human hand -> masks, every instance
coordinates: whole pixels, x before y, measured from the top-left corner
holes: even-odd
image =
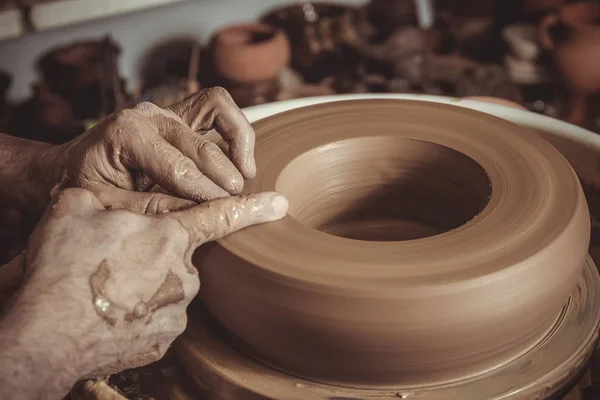
[[[15,398],[11,394],[33,389],[32,381],[46,383],[46,388],[63,381],[67,391],[76,380],[94,376],[101,376],[150,363],[160,358],[186,325],[186,308],[199,289],[198,272],[191,263],[191,255],[198,246],[248,226],[282,218],[287,210],[287,200],[277,193],[263,193],[247,196],[236,196],[210,201],[185,210],[155,215],[142,215],[123,210],[105,210],[96,196],[84,189],[66,189],[48,208],[31,237],[26,259],[24,283],[0,326],[0,398]],[[30,398],[45,398],[33,393]],[[59,379],[56,374],[68,374]]]
[[[186,208],[197,203],[241,193],[244,179],[254,178],[256,170],[253,152],[255,136],[252,127],[226,91],[221,88],[209,88],[201,91],[166,109],[162,109],[151,103],[141,103],[131,110],[124,110],[110,116],[79,137],[63,146],[64,174],[57,188],[78,187],[88,189],[97,195],[103,205],[109,208],[123,208],[142,213],[158,213]],[[199,133],[215,129],[228,144],[228,156],[214,143],[202,137]],[[147,191],[156,184],[173,195]]]

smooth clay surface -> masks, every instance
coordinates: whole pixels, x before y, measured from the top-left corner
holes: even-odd
[[[453,106],[404,100],[372,100],[331,103],[294,110],[256,122],[257,178],[247,184],[245,191],[279,190],[290,200],[290,213],[284,220],[240,231],[195,255],[202,279],[201,295],[208,309],[244,351],[277,368],[309,380],[352,387],[420,387],[455,381],[491,370],[526,352],[550,330],[581,274],[589,242],[590,228],[588,209],[578,179],[562,155],[535,134],[499,118]]]
[[[233,348],[221,330],[199,302],[192,303],[190,310],[193,314],[186,330],[176,343],[179,358],[189,375],[208,400],[255,400],[262,399],[285,400],[441,400],[457,399],[464,400],[509,400],[554,399],[575,400],[571,397],[561,397],[586,366],[597,344],[600,315],[600,278],[593,261],[589,258],[577,286],[563,307],[555,324],[547,335],[527,353],[511,362],[485,374],[449,385],[421,388],[360,389],[321,384],[297,378],[268,367]]]

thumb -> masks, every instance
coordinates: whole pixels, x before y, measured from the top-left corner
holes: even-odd
[[[103,187],[98,193],[98,197],[103,205],[111,209],[124,209],[141,214],[157,214],[186,209],[198,204],[190,200],[183,199],[159,192],[136,192],[117,188]]]
[[[189,235],[192,244],[197,247],[209,241],[218,239],[249,226],[282,219],[286,214],[288,209],[288,202],[284,196],[275,192],[265,192],[256,194],[228,197],[210,201],[189,209],[164,215],[164,218],[175,219],[185,228]]]

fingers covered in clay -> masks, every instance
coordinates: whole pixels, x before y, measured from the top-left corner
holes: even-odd
[[[162,212],[182,209],[183,201],[176,201],[163,196],[146,196],[114,190],[146,192],[153,186],[158,185],[175,197],[198,203],[241,193],[245,179],[253,177],[255,172],[254,152],[254,131],[244,116],[226,92],[220,89],[210,89],[198,93],[168,109],[163,109],[151,103],[141,103],[131,110],[124,110],[112,115],[62,148],[65,154],[64,174],[58,188],[81,187],[93,191],[99,198],[103,205],[109,208],[123,208],[145,212]],[[215,128],[229,144],[226,152],[202,136],[201,132]]]
[[[241,193],[244,183],[244,179],[241,173],[217,144],[205,139],[186,126],[180,124],[175,126],[165,134],[166,140],[182,152],[181,153],[193,161],[198,169],[208,178],[223,190],[230,194],[237,194]]]
[[[57,193],[30,239],[25,268],[24,289],[11,310],[23,320],[31,320],[30,329],[44,333],[45,339],[55,344],[78,372],[78,379],[105,375],[148,364],[161,358],[176,337],[182,333],[187,323],[186,308],[199,291],[200,283],[197,271],[191,262],[191,255],[197,246],[251,225],[277,220],[287,213],[288,201],[278,193],[269,192],[218,199],[194,206],[180,199],[158,192],[134,193],[139,199],[138,208],[150,213],[176,208],[182,211],[147,216],[124,210],[105,209],[101,198],[84,189],[68,189]],[[124,190],[115,188],[104,192],[115,198],[125,194]]]
[[[161,108],[151,103],[145,102],[137,105],[135,111],[150,119],[161,137],[185,156],[194,162],[197,168],[225,192],[229,194],[239,194],[243,188],[244,177],[240,171],[221,149],[217,145],[206,139],[202,135],[195,131],[175,113],[170,110]],[[219,198],[224,196],[213,196],[207,199]]]
[[[256,168],[254,155],[255,137],[255,132],[245,116],[235,104],[228,92],[224,89],[219,87],[213,88],[205,89],[169,107],[170,111],[177,115],[185,124],[195,131],[206,131],[214,129],[221,135],[228,144],[229,157],[245,178],[250,179],[256,175]]]
[[[109,188],[98,189],[98,197],[103,204],[110,204],[112,209],[125,209],[142,214],[159,214],[172,211],[182,210],[197,205],[196,202],[167,194],[158,192],[133,192],[117,188]]]
[[[191,243],[197,247],[204,243],[220,238],[249,226],[277,220],[282,218],[286,215],[288,208],[288,200],[280,194],[275,192],[264,192],[255,194],[225,198],[212,201],[181,211],[168,214],[163,218],[178,221],[188,233]]]
[[[144,124],[146,133],[134,136],[128,141],[129,147],[123,150],[123,164],[130,169],[140,169],[157,184],[179,197],[199,202],[230,195],[201,172],[193,161],[159,135],[155,127],[145,120],[141,120],[139,124]]]
[[[79,371],[78,379],[104,375],[154,362],[161,357],[176,337],[184,331],[187,321],[186,308],[198,292],[200,284],[197,272],[191,263],[190,236],[178,219],[144,215],[124,210],[104,209],[101,200],[90,191],[82,189],[68,189],[57,194],[31,237],[25,264],[25,275],[23,289],[11,310],[35,332],[44,332],[46,343],[54,343],[69,361],[61,360]],[[134,193],[141,196],[158,196],[166,202],[173,200],[163,193]],[[183,206],[182,202],[167,208]],[[159,211],[161,204],[154,206]]]

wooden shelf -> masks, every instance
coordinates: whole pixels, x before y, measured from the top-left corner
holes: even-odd
[[[183,2],[189,0],[56,0],[50,1],[46,0],[32,6],[31,13],[31,20],[37,32],[63,27],[74,24],[93,20],[171,4]],[[28,33],[22,23],[20,11],[15,8],[9,7],[0,10],[0,40],[18,37]]]

